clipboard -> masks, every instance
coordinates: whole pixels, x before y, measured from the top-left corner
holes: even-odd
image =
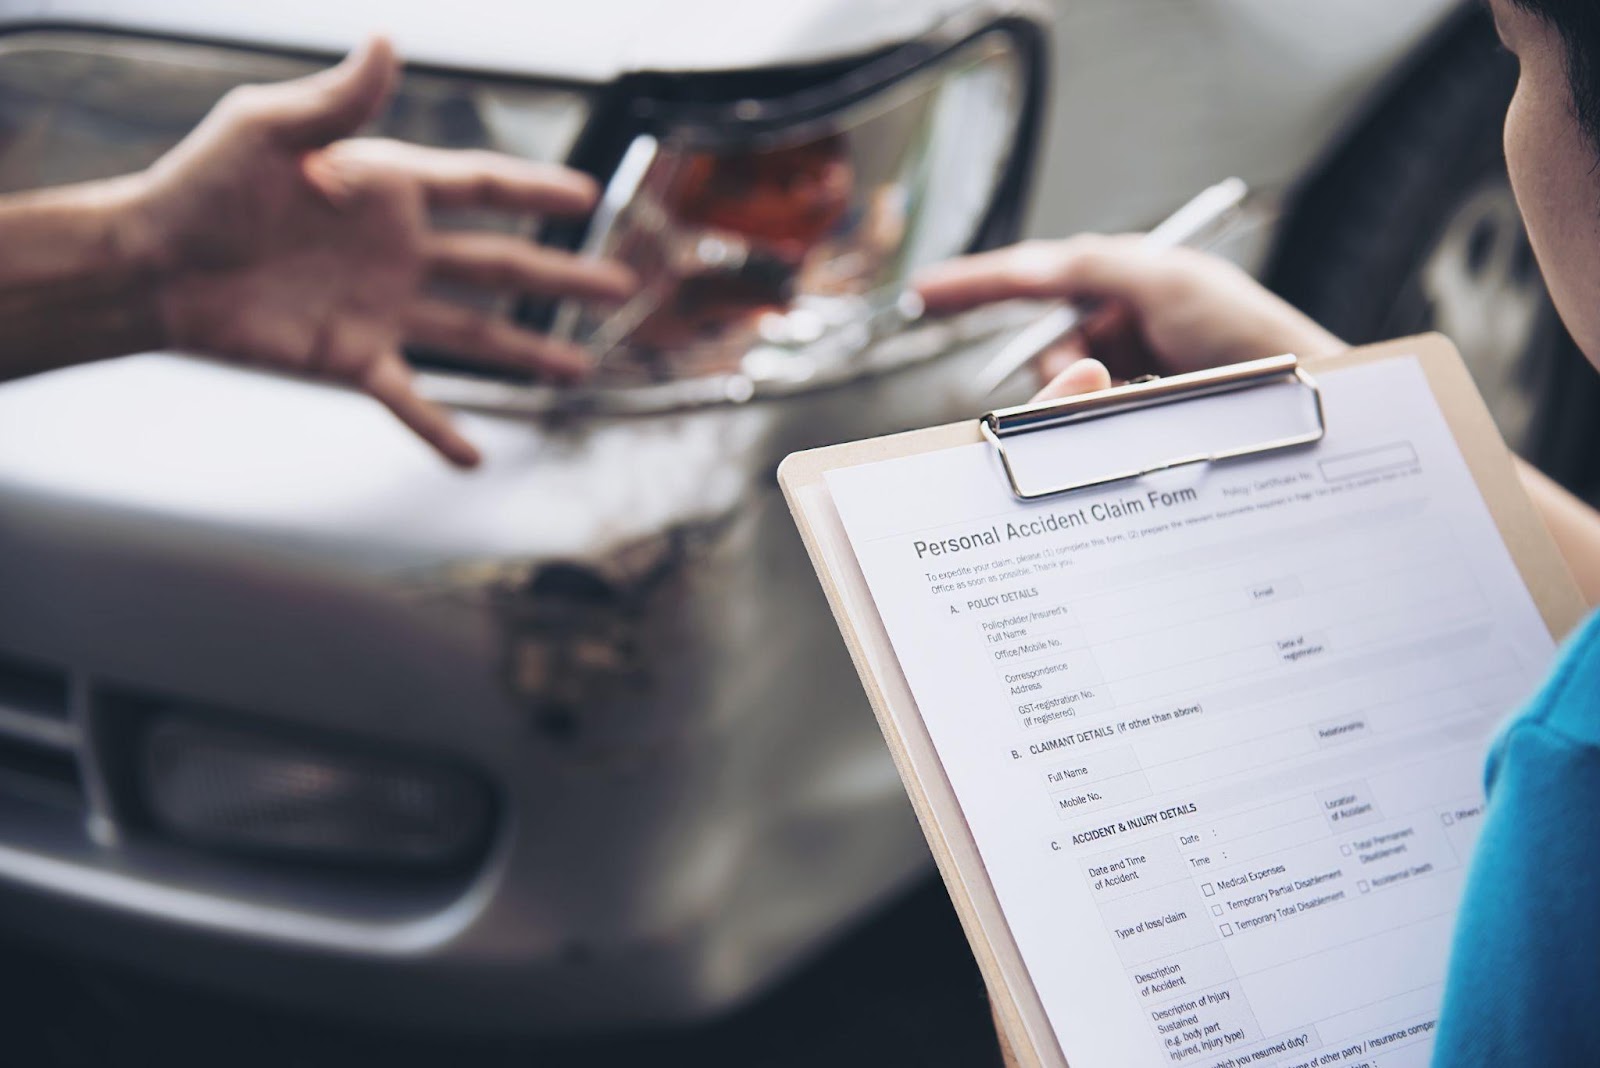
[[[1405,357],[1417,359],[1450,432],[1486,504],[1496,528],[1552,637],[1561,639],[1578,623],[1587,609],[1550,536],[1524,492],[1509,453],[1453,344],[1440,334],[1424,334],[1304,362],[1291,355],[1163,379],[1149,378],[1097,393],[987,413],[979,419],[792,454],[778,468],[781,485],[986,984],[1002,1040],[1020,1066],[1062,1068],[1068,1065],[1006,920],[958,800],[900,666],[824,479],[831,470],[987,442],[996,449],[1014,498],[1032,500],[1110,484],[1186,464],[1222,463],[1247,456],[1313,446],[1323,435],[1327,418],[1315,380],[1318,372]],[[1266,388],[1301,392],[1307,417],[1299,429],[1254,442],[1196,442],[1195,451],[1127,466],[1110,457],[1105,472],[1064,481],[1050,479],[1048,472],[1026,470],[1013,451],[1022,435],[1063,432],[1078,423],[1166,405],[1205,404],[1207,398]]]

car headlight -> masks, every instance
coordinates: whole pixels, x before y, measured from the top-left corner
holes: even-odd
[[[1024,51],[1013,33],[997,29],[977,35],[874,88],[850,87],[852,99],[836,107],[823,89],[772,100],[744,99],[722,109],[685,109],[633,140],[611,180],[585,245],[590,252],[628,262],[645,282],[639,294],[623,307],[602,312],[572,302],[561,309],[555,329],[589,347],[600,369],[588,397],[599,405],[641,392],[658,400],[740,399],[831,383],[870,370],[869,349],[917,316],[902,294],[912,271],[978,245],[997,198],[1013,173],[1031,81]]]

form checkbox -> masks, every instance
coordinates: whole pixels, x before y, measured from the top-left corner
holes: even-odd
[[[1209,883],[1202,883],[1201,887],[1202,893],[1206,896],[1214,896],[1215,892],[1213,884]]]
[[[1370,888],[1368,881],[1364,880],[1358,880],[1358,892],[1365,893],[1369,892]]]
[[[1229,923],[1225,923],[1220,926],[1220,933],[1225,937],[1229,937],[1233,935],[1233,925]]]
[[[1347,845],[1341,845],[1341,854],[1345,856],[1350,856],[1352,853],[1352,847],[1346,844]]]
[[[1223,913],[1223,909],[1220,904],[1212,905],[1212,914],[1215,916],[1221,916]]]
[[[1453,825],[1455,821],[1454,814],[1447,812],[1441,815],[1441,820],[1444,826],[1448,826]]]

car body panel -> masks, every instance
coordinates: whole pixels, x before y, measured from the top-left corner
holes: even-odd
[[[363,895],[363,883],[286,886],[224,859],[176,865],[130,836],[116,866],[165,886],[165,895],[131,894],[148,922],[173,905],[173,892],[216,897],[210,908],[182,908],[187,943],[208,933],[223,940],[195,953],[211,981],[262,994],[255,953],[272,960],[290,945],[351,968],[363,959],[400,987],[381,1003],[391,1013],[402,1000],[452,1026],[497,1012],[498,1025],[553,1029],[693,1015],[751,993],[789,962],[927,869],[926,850],[837,636],[770,473],[789,450],[879,429],[947,420],[972,401],[951,383],[970,381],[978,351],[960,360],[783,402],[625,420],[568,433],[495,417],[474,421],[498,490],[446,472],[360,395],[323,391],[307,406],[297,384],[154,356],[125,361],[106,382],[109,408],[81,404],[79,369],[0,389],[0,481],[0,558],[28,562],[0,608],[0,647],[76,667],[85,690],[181,696],[185,704],[447,753],[482,770],[499,786],[504,816],[491,863],[453,897]],[[524,693],[507,675],[507,663],[564,640],[522,595],[531,574],[550,561],[577,561],[619,591],[626,634],[606,633],[629,657],[603,678],[585,677],[575,720],[554,728],[542,689]],[[32,905],[73,939],[72,900],[100,898],[106,881],[0,851],[0,874],[52,897]],[[263,433],[232,456],[192,448],[218,418],[235,426],[292,419],[303,444],[279,451]],[[463,1005],[460,968],[494,960],[515,992]],[[338,1000],[353,987],[336,967],[266,995]],[[466,484],[462,529],[427,515],[452,498],[417,489],[436,480]],[[71,457],[83,438],[126,441],[132,468]],[[596,983],[636,983],[632,998],[582,998],[570,961],[580,958]],[[323,480],[331,447],[351,458],[341,493],[293,489]],[[82,419],[35,421],[59,389],[76,396]],[[136,954],[147,942],[101,933],[94,951]],[[562,502],[559,521],[520,511],[520,502]],[[60,493],[72,470],[97,480],[91,492]],[[257,509],[274,499],[283,505],[273,525]],[[42,478],[19,470],[54,453]]]

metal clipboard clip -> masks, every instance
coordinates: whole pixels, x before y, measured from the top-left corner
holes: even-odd
[[[1321,391],[1295,355],[1288,354],[1213,369],[1161,378],[1150,376],[1116,388],[1051,401],[991,411],[980,418],[980,428],[985,438],[995,446],[1013,493],[1019,500],[1030,501],[1127,480],[1186,465],[1217,462],[1316,444],[1327,432]],[[1141,410],[1239,391],[1295,382],[1309,392],[1314,424],[1306,431],[1222,449],[1182,455],[1129,469],[1031,491],[1022,487],[1006,441],[1016,436]]]

